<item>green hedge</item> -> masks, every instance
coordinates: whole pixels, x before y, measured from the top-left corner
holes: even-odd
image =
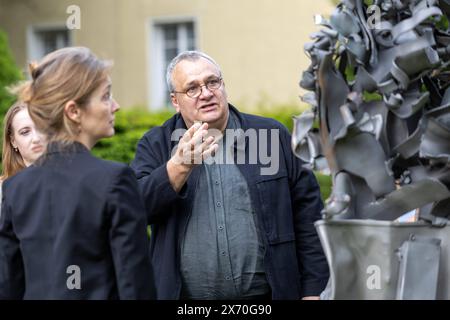
[[[17,83],[18,81],[22,79],[22,75],[20,70],[15,63],[8,45],[8,40],[6,34],[0,29],[0,127],[3,131],[3,122],[4,116],[9,108],[15,101],[15,97],[8,92],[7,87]],[[2,140],[0,137],[0,151],[2,148]],[[1,167],[1,156],[0,158],[0,169]]]
[[[9,48],[7,36],[4,32],[0,30],[0,118],[3,120],[4,115],[8,109],[13,103],[15,99],[12,95],[7,92],[7,87],[18,82],[18,81],[22,79],[22,75],[20,70],[15,63]]]
[[[116,119],[115,124],[116,134],[111,138],[102,140],[94,147],[93,152],[95,155],[104,159],[112,160],[126,163],[130,163],[134,156],[137,142],[147,130],[155,126],[159,126],[174,114],[174,110],[170,109],[158,112],[149,112],[141,108],[136,109],[123,109],[116,113]],[[291,132],[293,124],[292,116],[299,113],[298,108],[288,107],[282,107],[278,108],[274,108],[273,111],[264,111],[256,112],[256,114],[276,119],[285,125]]]
[[[134,157],[138,140],[142,137],[144,133],[153,127],[161,125],[164,121],[170,118],[175,113],[172,111],[164,111],[156,113],[151,113],[141,109],[122,110],[116,113],[115,126],[116,133],[112,138],[100,140],[92,150],[95,155],[104,159],[117,161],[129,164]]]
[[[318,172],[315,172],[315,175],[318,182],[320,186],[320,189],[323,202],[324,201],[329,198],[330,195],[332,190],[332,181],[331,176],[325,175]]]
[[[107,139],[103,139],[93,148],[93,153],[100,158],[117,161],[129,164],[134,157],[138,141],[143,135],[147,131],[151,128],[160,125],[168,119],[174,114],[173,109],[159,112],[149,112],[142,109],[123,109],[116,113],[116,134],[111,138]],[[291,132],[293,124],[292,116],[301,113],[298,107],[281,106],[270,110],[261,110],[254,113],[259,115],[276,119],[285,125]],[[316,172],[316,176],[321,187],[322,197],[324,200],[328,198],[331,190],[331,178]]]

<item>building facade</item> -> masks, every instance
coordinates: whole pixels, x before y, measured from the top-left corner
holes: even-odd
[[[304,1],[300,0],[119,0],[0,0],[0,28],[8,34],[11,49],[19,66],[25,70],[28,61],[37,60],[50,51],[65,46],[87,46],[100,57],[114,60],[113,79],[114,96],[123,107],[144,106],[154,110],[168,106],[168,96],[165,80],[165,68],[172,57],[182,50],[195,49],[204,51],[210,55],[221,65],[230,101],[245,110],[263,107],[300,104],[298,97],[301,91],[298,85],[301,73],[310,63],[303,51],[303,45],[310,40],[309,35],[319,29],[314,23],[313,15],[320,14],[327,16],[333,11],[333,3],[329,0]]]

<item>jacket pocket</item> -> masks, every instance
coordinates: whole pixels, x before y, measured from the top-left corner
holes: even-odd
[[[293,233],[289,233],[285,234],[282,234],[267,238],[270,245],[282,244],[283,243],[291,242],[295,241],[295,234]]]
[[[277,244],[296,240],[293,223],[293,216],[291,204],[291,198],[288,177],[286,172],[279,172],[278,174],[270,176],[260,176],[256,184],[260,200],[262,212],[260,216],[269,244]]]

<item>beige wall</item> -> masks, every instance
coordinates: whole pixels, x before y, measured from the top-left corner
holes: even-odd
[[[306,1],[302,0],[188,0],[4,0],[0,0],[0,27],[8,32],[12,49],[18,63],[24,67],[27,59],[26,46],[26,28],[30,25],[64,23],[67,18],[66,9],[68,5],[75,4],[81,7],[81,29],[73,32],[74,45],[81,45],[89,47],[101,57],[114,59],[115,63],[113,75],[114,95],[124,107],[135,105],[148,105],[151,84],[149,74],[152,68],[151,61],[152,44],[150,40],[150,25],[156,19],[168,19],[184,17],[195,17],[198,48],[210,54],[222,67],[229,96],[231,102],[242,108],[249,108],[259,105],[300,104],[298,97],[300,91],[298,84],[301,72],[308,66],[309,62],[303,52],[303,44],[309,40],[309,34],[319,29],[313,24],[313,15],[319,13],[326,15],[331,13],[333,6],[329,0]]]

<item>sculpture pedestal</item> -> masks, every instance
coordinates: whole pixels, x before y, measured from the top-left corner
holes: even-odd
[[[315,225],[324,249],[330,268],[330,282],[321,297],[327,299],[362,299],[366,300],[415,299],[450,299],[450,283],[449,279],[450,259],[449,249],[450,235],[450,223],[443,227],[434,227],[424,222],[409,223],[369,220],[319,220]]]

